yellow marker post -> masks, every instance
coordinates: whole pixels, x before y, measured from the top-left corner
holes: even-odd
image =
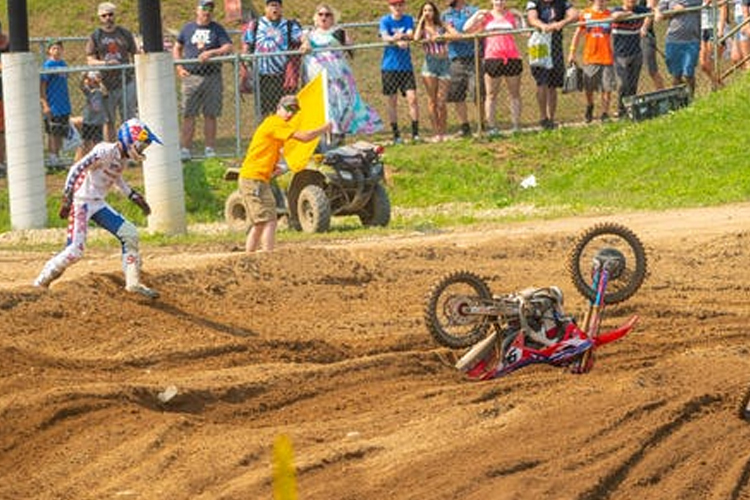
[[[291,441],[287,435],[282,434],[277,436],[274,444],[273,459],[273,488],[275,500],[297,500],[298,498],[296,483],[296,475],[293,460],[293,451]]]

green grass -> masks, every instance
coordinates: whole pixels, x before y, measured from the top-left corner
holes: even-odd
[[[465,141],[438,148],[431,145],[393,148],[387,157],[394,170],[392,195],[395,206],[429,206],[440,203],[457,202],[484,209],[531,205],[549,213],[568,214],[715,205],[748,200],[750,193],[750,175],[746,170],[745,131],[749,122],[745,100],[750,87],[750,80],[745,74],[724,90],[699,99],[686,109],[655,119],[638,123],[622,122],[578,128],[567,128],[546,133],[529,134],[487,143]],[[526,190],[520,189],[520,181],[531,173],[537,177],[538,187]]]

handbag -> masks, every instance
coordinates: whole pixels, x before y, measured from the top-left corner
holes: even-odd
[[[534,66],[549,69],[553,68],[553,62],[551,54],[551,34],[538,31],[534,31],[530,37],[528,43],[528,53],[530,66]]]
[[[569,65],[566,71],[564,79],[562,91],[564,94],[569,93],[583,91],[583,70],[574,62]]]
[[[284,73],[283,91],[288,94],[296,93],[300,81],[301,63],[301,55],[297,54],[287,56]],[[297,21],[291,18],[287,23],[287,50],[298,50],[302,44],[292,38],[292,26],[298,25]]]
[[[69,121],[65,136],[63,137],[62,148],[63,151],[71,151],[76,149],[83,144],[83,140],[78,128],[74,125],[72,121]]]
[[[251,94],[254,92],[253,71],[253,66],[251,61],[241,61],[239,67],[239,80],[238,84],[240,93],[247,94]]]

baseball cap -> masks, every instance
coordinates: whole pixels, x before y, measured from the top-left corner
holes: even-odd
[[[403,4],[404,2],[404,0],[388,0],[388,4],[390,5]]]
[[[116,9],[116,5],[110,2],[103,2],[98,5],[97,14],[100,15],[108,13],[114,13]]]
[[[300,108],[299,101],[295,95],[286,95],[281,98],[279,102],[279,107],[285,107],[296,108],[298,111]]]
[[[209,5],[213,7],[215,6],[215,4],[213,0],[199,0],[198,2],[198,6],[201,7],[207,6]]]

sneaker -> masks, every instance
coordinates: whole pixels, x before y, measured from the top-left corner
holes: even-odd
[[[607,122],[609,121],[609,117],[608,113],[604,112],[606,113],[602,113],[600,118],[602,122]]]
[[[212,158],[216,157],[216,153],[214,149],[210,147],[206,147],[204,153],[205,157],[208,158]]]
[[[192,158],[191,152],[189,148],[181,148],[180,153],[180,157],[182,162],[190,161]]]
[[[423,142],[420,136],[418,135],[414,135],[412,138],[412,143],[417,144],[417,143],[421,143]]]
[[[465,123],[461,125],[461,127],[460,136],[466,138],[471,137],[471,129],[469,123]]]
[[[159,293],[156,291],[145,286],[141,284],[133,285],[132,286],[126,287],[126,291],[132,293],[136,293],[150,299],[155,299],[159,297]]]
[[[593,119],[593,115],[594,107],[593,105],[587,105],[585,113],[585,122],[587,123],[591,123]]]
[[[403,139],[400,137],[394,137],[393,142],[394,145],[399,145],[403,144]]]
[[[487,133],[487,137],[490,138],[498,138],[500,135],[500,131],[496,128],[490,128]]]

